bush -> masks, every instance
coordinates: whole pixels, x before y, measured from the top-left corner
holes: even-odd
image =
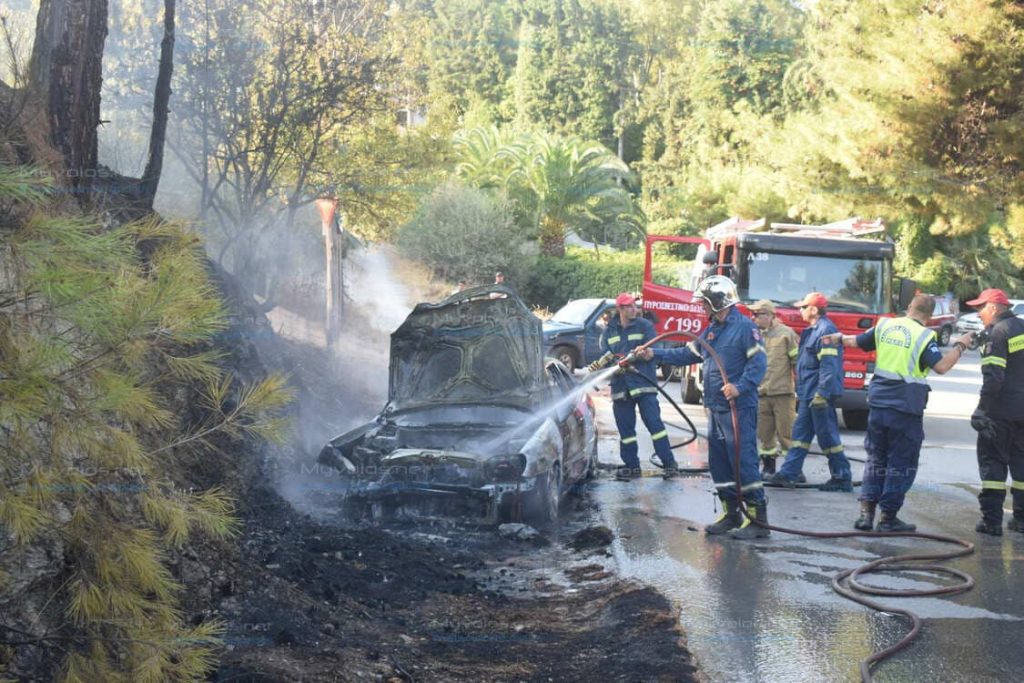
[[[602,252],[599,257],[589,250],[570,249],[565,257],[540,257],[526,278],[519,292],[529,304],[557,310],[569,299],[599,297],[613,297],[622,292],[641,292],[643,279],[644,254],[643,250],[609,253]],[[668,282],[679,286],[674,269],[656,268],[656,277],[661,282]]]
[[[532,264],[533,257],[525,255],[523,236],[515,224],[509,205],[503,199],[494,199],[483,191],[451,184],[439,188],[423,201],[415,218],[399,231],[398,246],[407,255],[426,264],[440,278],[450,281],[465,280],[470,286],[491,283],[496,271],[503,271],[511,284],[519,283]]]

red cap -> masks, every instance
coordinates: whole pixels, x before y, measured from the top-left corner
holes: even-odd
[[[1009,306],[1010,302],[1005,292],[1001,289],[989,288],[982,291],[977,298],[966,302],[968,306],[978,307],[991,302]]]
[[[616,298],[614,303],[618,306],[624,306],[631,305],[635,303],[635,297],[628,293],[620,293]]]
[[[810,306],[814,306],[818,308],[824,308],[828,306],[828,301],[824,294],[817,292],[811,292],[805,296],[802,300],[795,302],[794,305],[799,308]]]

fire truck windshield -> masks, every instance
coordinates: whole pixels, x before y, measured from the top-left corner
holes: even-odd
[[[829,300],[829,308],[838,311],[851,311],[876,314],[889,312],[891,278],[887,261],[880,259],[841,258],[754,251],[742,258],[738,285],[740,298],[747,302],[768,299],[782,305],[790,306],[811,291],[823,292]]]

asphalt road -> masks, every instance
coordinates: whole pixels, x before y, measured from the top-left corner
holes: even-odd
[[[750,543],[706,536],[701,529],[717,516],[708,476],[693,476],[666,482],[654,476],[626,483],[603,478],[595,490],[606,520],[617,536],[612,549],[623,573],[658,587],[679,604],[690,648],[710,681],[859,681],[858,661],[896,641],[908,628],[900,617],[879,614],[834,594],[829,585],[833,573],[889,554],[952,548],[924,540],[818,540],[780,534]],[[1024,681],[1024,535],[1011,532],[999,539],[976,534],[978,477],[969,415],[976,403],[981,374],[977,354],[971,354],[945,377],[933,377],[920,470],[901,517],[923,529],[977,541],[976,554],[947,563],[976,577],[974,590],[952,598],[882,598],[917,612],[925,620],[922,634],[912,646],[874,669],[876,681]],[[769,489],[770,520],[779,524],[815,530],[849,530],[858,513],[856,494]],[[618,463],[617,438],[606,391],[596,395],[601,435],[599,454],[603,462]],[[873,575],[875,586],[928,587],[942,580],[923,574]],[[682,465],[706,462],[705,447],[700,441],[676,456]],[[804,471],[812,482],[828,478],[823,457],[810,457]],[[850,456],[864,457],[862,432],[842,432]],[[648,435],[641,426],[640,447],[643,458],[653,452]],[[706,424],[700,406],[687,406],[699,430]],[[663,415],[671,422],[674,412],[663,398]],[[667,390],[678,397],[679,384],[670,383]]]

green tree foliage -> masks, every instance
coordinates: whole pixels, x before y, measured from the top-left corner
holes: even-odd
[[[632,176],[627,166],[601,145],[555,135],[538,133],[515,136],[496,130],[473,129],[462,134],[456,139],[456,173],[472,185],[486,189],[500,189],[512,200],[521,223],[530,235],[538,236],[544,253],[559,255],[564,254],[564,238],[571,230],[595,242],[626,242],[642,233],[643,217],[626,187]]]
[[[430,266],[439,277],[452,281],[464,281],[472,285],[488,284],[497,270],[504,272],[511,282],[518,282],[533,261],[525,252],[526,245],[521,230],[516,226],[509,205],[498,196],[473,188],[451,184],[439,188],[424,200],[415,218],[400,230],[398,242],[404,252]]]
[[[180,588],[165,565],[165,552],[186,543],[195,532],[224,538],[235,532],[231,500],[222,490],[182,491],[171,477],[183,459],[208,455],[220,437],[276,437],[284,424],[274,414],[289,398],[279,375],[249,387],[240,387],[220,370],[210,339],[226,327],[225,311],[208,279],[197,240],[178,226],[156,221],[106,228],[93,220],[47,211],[46,185],[36,171],[0,165],[0,462],[0,533],[13,537],[18,552],[37,540],[48,539],[63,550],[64,569],[52,603],[65,606],[66,624],[56,633],[25,634],[62,660],[62,681],[202,681],[213,660],[218,623],[188,626],[174,606]],[[182,394],[197,394],[197,419],[177,415],[175,408]]]
[[[630,93],[628,71],[636,46],[627,17],[615,5],[591,0],[522,0],[522,20],[518,30],[518,50],[512,86],[514,92],[516,121],[522,128],[532,127],[595,141],[613,148],[617,146],[615,116],[625,105]]]

